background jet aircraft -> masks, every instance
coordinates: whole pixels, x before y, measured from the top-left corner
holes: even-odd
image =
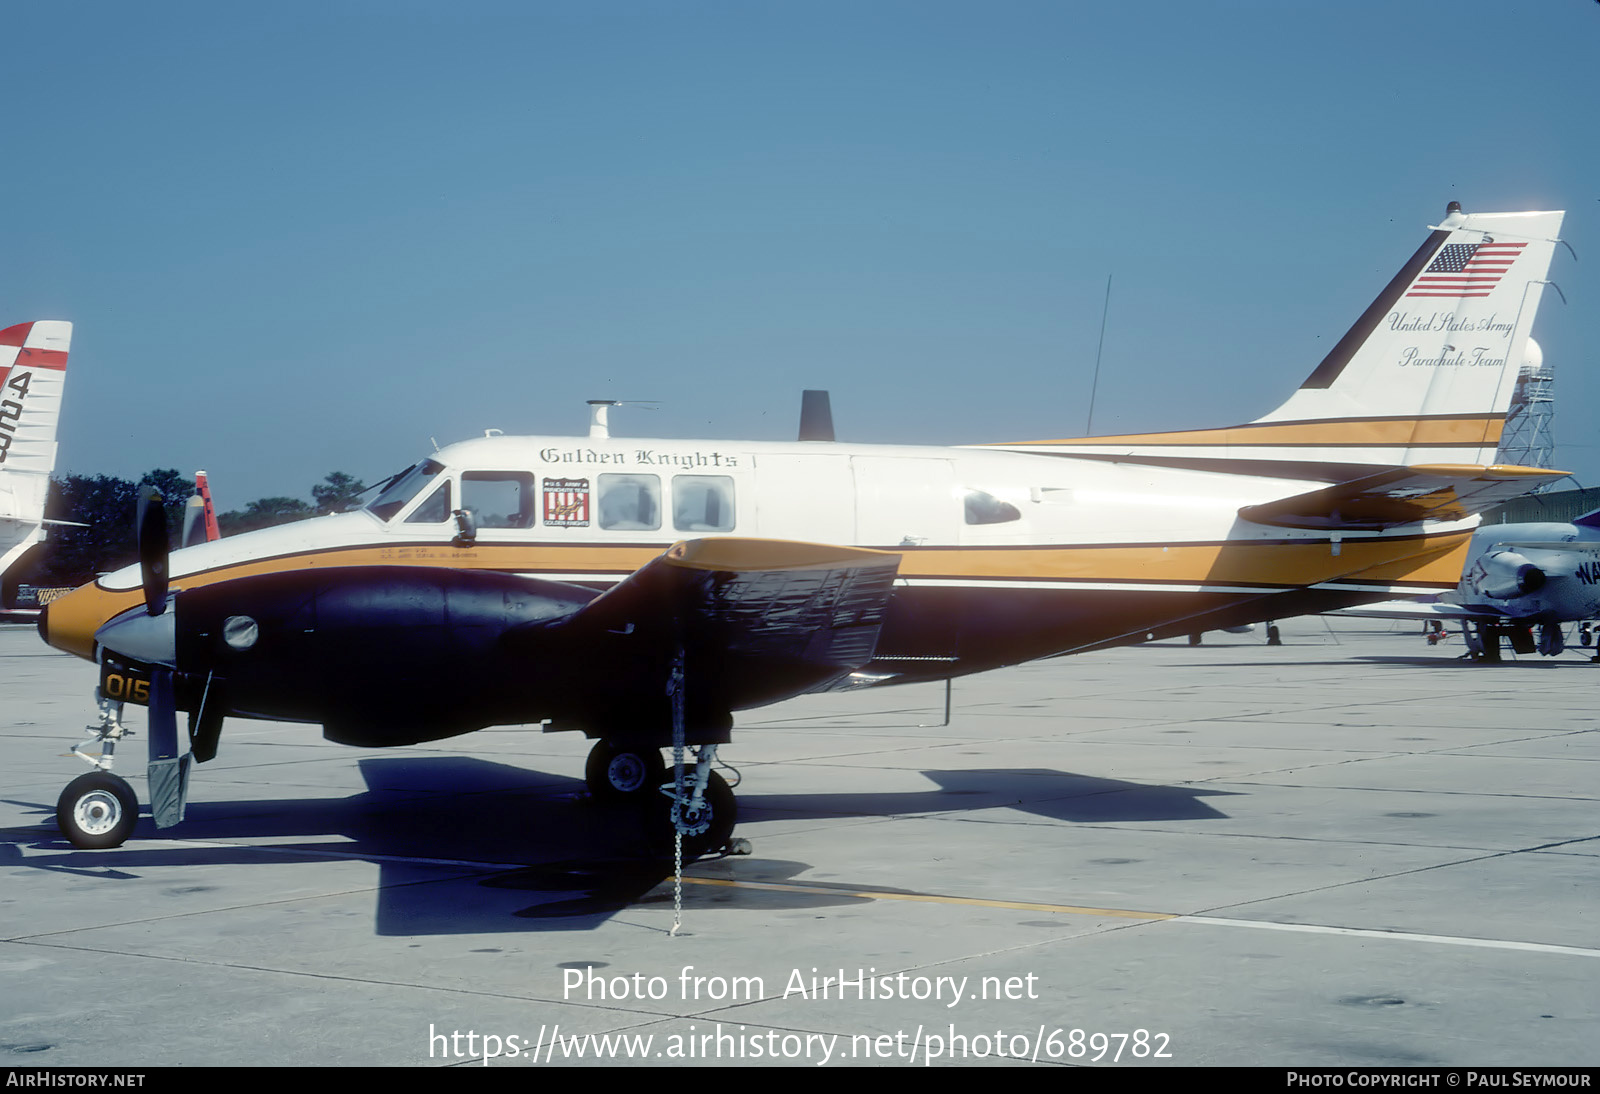
[[[0,578],[33,545],[43,539],[45,502],[56,453],[56,436],[72,328],[69,322],[39,321],[15,325],[0,332]]]
[[[1517,653],[1556,656],[1565,650],[1564,623],[1600,619],[1600,509],[1566,523],[1542,522],[1484,525],[1474,535],[1469,559],[1456,589],[1421,601],[1395,601],[1344,610],[1341,614],[1371,617],[1461,622],[1470,654],[1484,661],[1499,661],[1501,638],[1509,640]]]
[[[189,758],[179,747],[175,711],[189,711],[189,747],[198,762],[214,756],[226,716],[320,722],[328,739],[366,747],[417,743],[500,724],[544,723],[597,739],[586,774],[596,795],[655,794],[664,777],[660,749],[694,750],[662,802],[692,852],[726,843],[736,803],[712,765],[730,738],[734,712],[846,683],[938,680],[1041,657],[1320,611],[1457,584],[1477,512],[1564,473],[1491,465],[1562,218],[1558,213],[1466,214],[1453,202],[1443,221],[1286,403],[1257,421],[1226,429],[947,448],[786,442],[612,439],[598,421],[586,438],[487,436],[445,447],[389,480],[366,508],[167,552],[160,505],[145,504],[140,520],[141,562],[53,601],[39,625],[50,644],[101,663],[101,760],[62,794],[56,815],[79,846],[116,846],[132,831],[137,806],[130,787],[108,771],[123,701],[150,704],[150,794],[158,827],[181,820]]]

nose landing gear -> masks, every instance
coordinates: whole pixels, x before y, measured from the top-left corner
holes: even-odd
[[[56,811],[58,826],[71,844],[79,849],[107,849],[121,846],[133,831],[138,819],[138,803],[135,793],[126,781],[108,771],[95,771],[80,776],[67,786],[58,800]]]
[[[132,833],[138,818],[138,799],[130,784],[112,772],[116,743],[130,733],[120,722],[121,703],[99,696],[99,722],[87,728],[94,735],[72,747],[71,752],[96,769],[70,782],[58,799],[56,813],[58,827],[72,845],[80,849],[107,849],[121,846]],[[100,746],[98,755],[92,755],[84,750],[95,743]]]

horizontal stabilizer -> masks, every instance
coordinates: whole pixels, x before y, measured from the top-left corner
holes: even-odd
[[[1330,616],[1340,616],[1402,620],[1432,620],[1471,619],[1479,618],[1483,613],[1459,605],[1423,600],[1416,601],[1394,600],[1341,609],[1326,614]]]
[[[1379,530],[1424,521],[1458,521],[1570,474],[1541,468],[1497,465],[1444,465],[1399,467],[1326,488],[1240,509],[1241,518],[1260,524],[1311,529]]]

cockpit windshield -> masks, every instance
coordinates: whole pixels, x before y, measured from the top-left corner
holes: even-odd
[[[433,459],[427,459],[413,466],[393,478],[389,483],[365,509],[382,520],[388,521],[419,493],[431,483],[437,475],[444,471],[444,466]]]

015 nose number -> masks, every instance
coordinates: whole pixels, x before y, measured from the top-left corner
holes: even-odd
[[[100,676],[100,692],[106,698],[114,701],[149,705],[150,679],[149,674],[107,657],[102,662]]]

